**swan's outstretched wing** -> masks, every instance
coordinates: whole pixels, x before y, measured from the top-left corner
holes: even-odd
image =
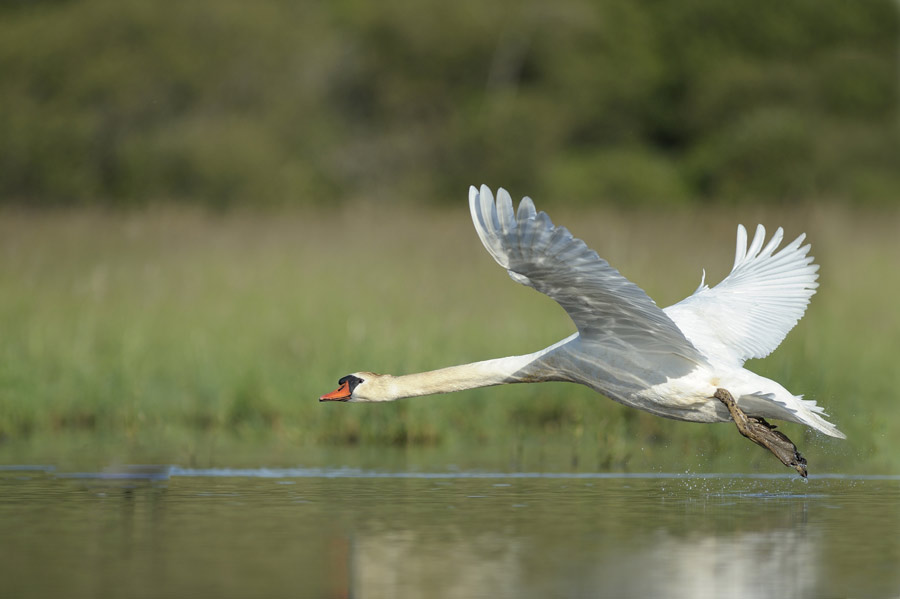
[[[676,354],[698,363],[705,363],[704,359],[672,321],[639,287],[627,279],[562,226],[554,226],[546,213],[536,211],[530,198],[523,198],[516,213],[509,195],[503,188],[498,190],[496,206],[490,189],[483,185],[480,190],[471,186],[469,194],[470,208],[477,233],[487,250],[515,281],[534,288],[556,300],[573,320],[582,338],[628,352],[636,350]]]
[[[692,343],[711,360],[738,365],[750,358],[764,357],[775,349],[803,315],[811,297],[817,288],[818,268],[808,254],[810,246],[801,244],[805,238],[803,234],[775,254],[776,249],[783,239],[783,230],[779,227],[765,248],[765,228],[760,224],[748,249],[746,228],[738,225],[735,263],[730,273],[722,282],[710,289],[703,282],[694,294],[676,304],[665,309],[665,313],[674,321]]]

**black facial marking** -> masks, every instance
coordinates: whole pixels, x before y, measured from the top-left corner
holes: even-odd
[[[358,385],[364,381],[360,378],[353,375],[348,375],[343,377],[339,381],[339,385],[346,383],[348,384],[348,388],[351,394]]]

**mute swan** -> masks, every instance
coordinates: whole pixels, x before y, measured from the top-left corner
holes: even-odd
[[[575,322],[577,332],[555,344],[533,353],[483,361],[421,373],[397,376],[358,372],[340,378],[339,388],[320,397],[320,401],[377,402],[510,383],[565,381],[583,384],[620,403],[664,417],[692,422],[734,422],[743,435],[772,451],[782,462],[806,476],[806,463],[791,441],[763,419],[774,418],[802,424],[833,437],[846,438],[836,427],[824,419],[822,408],[787,391],[781,384],[742,368],[746,359],[764,357],[773,351],[800,319],[817,287],[817,269],[802,235],[776,252],[784,234],[780,227],[766,244],[764,227],[759,224],[748,248],[746,228],[738,225],[735,261],[729,276],[713,288],[706,286],[704,277],[694,294],[665,310],[562,226],[555,226],[545,212],[537,212],[531,199],[525,196],[515,212],[509,193],[499,188],[496,203],[488,186],[469,188],[470,210],[477,234],[491,256],[505,269],[513,280],[554,298]]]

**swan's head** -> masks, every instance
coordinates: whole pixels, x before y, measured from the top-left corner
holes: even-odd
[[[343,377],[338,381],[339,387],[335,390],[320,397],[318,401],[365,402],[373,402],[390,400],[384,383],[389,377],[370,372],[357,372]]]

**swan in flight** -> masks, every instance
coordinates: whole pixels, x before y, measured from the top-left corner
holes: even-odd
[[[357,371],[340,379],[338,389],[321,396],[319,401],[376,402],[504,384],[565,381],[583,384],[620,403],[667,418],[706,423],[734,421],[742,435],[771,450],[781,461],[806,477],[806,463],[790,440],[764,419],[771,418],[802,424],[833,437],[846,438],[836,427],[824,419],[823,408],[790,392],[780,384],[743,368],[745,360],[769,355],[800,319],[817,287],[817,268],[802,235],[776,252],[784,236],[780,227],[766,244],[765,227],[759,225],[749,247],[747,231],[739,224],[734,265],[728,277],[710,289],[703,280],[692,296],[664,309],[564,227],[554,225],[546,213],[537,211],[531,199],[526,196],[515,211],[509,193],[501,188],[495,200],[489,187],[469,188],[470,213],[482,244],[514,281],[533,288],[557,301],[572,319],[578,332],[546,348],[529,354],[488,360],[421,373],[396,376]]]

